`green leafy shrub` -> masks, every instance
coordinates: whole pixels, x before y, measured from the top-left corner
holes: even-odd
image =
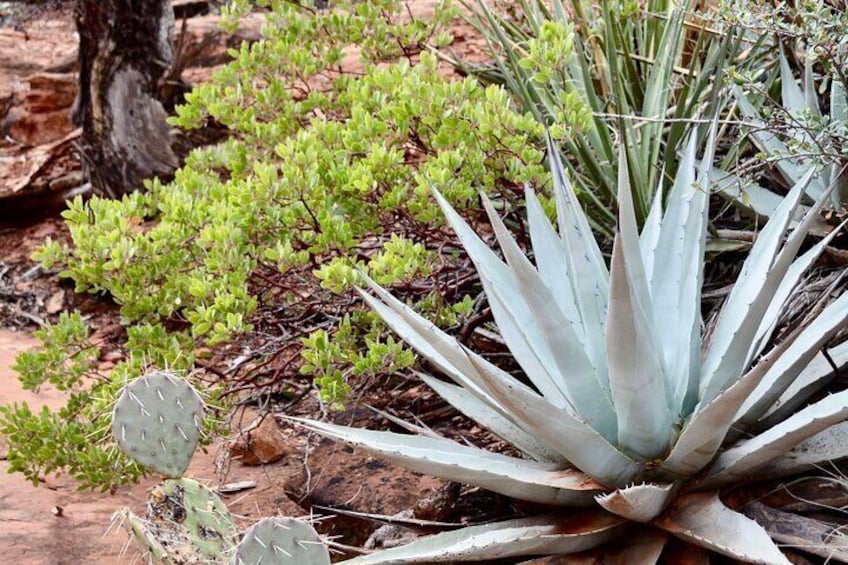
[[[314,11],[290,2],[272,2],[263,40],[233,52],[234,60],[217,73],[213,81],[192,91],[173,123],[191,129],[214,119],[231,129],[232,138],[216,146],[195,150],[170,184],[151,181],[148,192],[126,195],[120,200],[75,200],[64,213],[73,243],[48,242],[35,256],[47,267],[62,266],[61,275],[73,279],[79,292],[106,293],[118,304],[127,333],[127,360],[107,376],[80,380],[75,409],[38,417],[21,407],[5,409],[1,425],[10,439],[10,459],[32,479],[45,470],[69,466],[88,478],[86,484],[118,484],[136,478],[140,470],[111,448],[102,419],[121,384],[150,368],[193,369],[197,349],[226,343],[253,329],[284,334],[277,348],[264,348],[232,378],[245,386],[284,387],[284,379],[301,370],[314,376],[326,403],[343,403],[350,389],[349,376],[382,376],[413,364],[413,355],[389,336],[373,314],[361,310],[351,289],[360,269],[448,326],[471,312],[474,279],[470,266],[440,227],[441,219],[428,192],[434,182],[460,211],[477,204],[478,190],[493,194],[507,207],[521,200],[523,182],[543,187],[548,176],[538,149],[543,127],[531,116],[516,113],[502,88],[481,86],[473,79],[450,81],[441,77],[435,56],[421,50],[428,39],[446,40],[438,29],[454,13],[440,3],[431,22],[409,21],[400,2],[375,2],[339,2],[333,10]],[[42,334],[43,348],[19,359],[20,373],[60,383],[75,380],[76,365],[56,361],[83,344],[77,316],[68,316]],[[302,359],[267,376],[255,369],[302,349]],[[84,469],[62,453],[78,454],[82,447],[103,457]],[[36,452],[35,446],[50,443],[52,449]],[[78,343],[53,335],[73,335]]]

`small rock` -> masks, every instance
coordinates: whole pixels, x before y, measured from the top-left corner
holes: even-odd
[[[39,73],[25,79],[14,93],[10,106],[0,123],[3,134],[29,146],[39,145],[54,142],[66,136],[76,128],[71,122],[70,109],[77,92],[77,80],[74,73],[59,74],[53,73]]]
[[[124,354],[119,350],[112,350],[105,353],[101,356],[101,361],[113,362],[113,363],[124,359]]]
[[[58,290],[50,296],[47,300],[45,304],[45,311],[49,314],[54,314],[60,312],[64,307],[64,290]]]
[[[217,489],[219,493],[226,494],[233,493],[255,488],[257,485],[256,481],[247,480],[241,481],[233,482],[221,485]]]
[[[264,418],[261,424],[256,428],[246,433],[240,434],[232,443],[230,447],[230,456],[241,461],[245,465],[259,465],[272,463],[281,460],[288,452],[288,448],[277,424],[273,417],[268,416]]]

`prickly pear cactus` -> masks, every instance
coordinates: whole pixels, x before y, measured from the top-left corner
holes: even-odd
[[[131,457],[140,463],[168,476],[179,477],[185,472],[195,450],[200,434],[200,428],[203,417],[203,401],[191,385],[185,380],[165,372],[156,372],[144,376],[128,384],[123,390],[114,408],[112,422],[112,433],[121,448]]]
[[[173,565],[224,563],[226,554],[234,548],[237,535],[237,529],[229,512],[224,504],[214,492],[193,479],[168,479],[152,490],[147,502],[146,519],[141,519],[125,510],[124,525],[152,562]]]
[[[122,508],[113,518],[113,520],[119,520],[122,526],[126,529],[142,551],[148,562],[161,563],[165,561],[167,553],[163,546],[156,538],[151,531],[150,524],[145,520],[134,514],[127,508]]]
[[[329,550],[313,528],[304,521],[291,518],[265,518],[249,529],[237,549],[232,565],[286,564],[299,565],[330,565]]]

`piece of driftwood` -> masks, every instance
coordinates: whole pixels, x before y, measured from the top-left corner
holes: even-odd
[[[812,554],[841,562],[848,562],[848,538],[842,530],[841,526],[778,510],[756,501],[752,501],[741,509],[748,517],[753,519],[766,529],[770,536],[780,544]]]
[[[115,197],[142,187],[144,179],[155,177],[170,177],[177,166],[177,160],[171,148],[170,129],[166,122],[166,113],[157,97],[159,80],[172,64],[173,54],[171,40],[174,29],[174,16],[170,0],[76,0],[75,18],[80,40],[79,62],[80,72],[80,90],[73,111],[74,122],[82,128],[83,173],[97,193]]]

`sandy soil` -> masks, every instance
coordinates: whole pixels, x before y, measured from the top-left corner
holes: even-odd
[[[119,506],[142,507],[147,485],[142,485],[113,496],[95,496],[76,492],[74,483],[66,477],[49,477],[41,487],[35,487],[18,474],[8,474],[8,463],[0,460],[0,550],[6,563],[56,565],[85,563],[110,564],[117,562],[126,538],[121,532],[105,535],[112,514]],[[0,331],[0,404],[25,401],[33,408],[45,405],[56,407],[62,404],[62,396],[53,390],[35,394],[23,390],[11,368],[17,354],[36,344],[33,339],[19,332]]]

